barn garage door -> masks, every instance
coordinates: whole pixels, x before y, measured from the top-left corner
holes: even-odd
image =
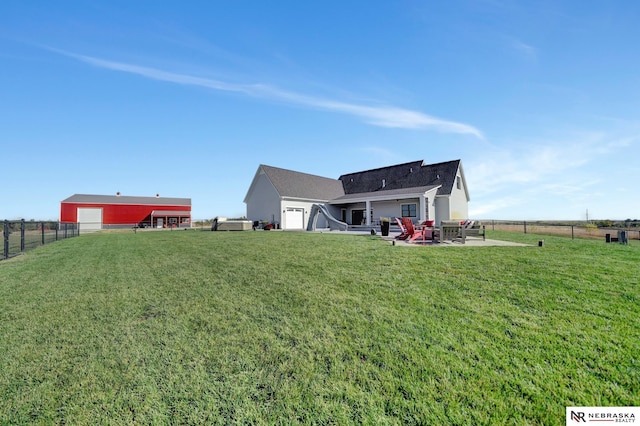
[[[80,232],[93,231],[102,229],[102,208],[78,208],[77,213],[77,220],[80,225]]]
[[[284,228],[287,229],[304,229],[304,209],[300,208],[286,208]]]

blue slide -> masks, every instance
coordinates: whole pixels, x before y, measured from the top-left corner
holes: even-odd
[[[308,224],[307,231],[316,231],[316,224],[318,216],[320,213],[324,215],[328,223],[331,230],[337,230],[346,231],[348,228],[348,224],[340,221],[333,217],[325,205],[317,204],[313,204]]]

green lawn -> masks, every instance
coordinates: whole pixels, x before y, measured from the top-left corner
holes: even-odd
[[[634,240],[630,246],[543,236],[488,232],[489,237],[535,243],[544,237],[544,247],[439,248],[394,246],[372,236],[275,232],[153,232],[92,234],[54,243],[0,263],[0,424],[399,424],[507,424],[564,425],[565,406],[640,406],[640,245]]]

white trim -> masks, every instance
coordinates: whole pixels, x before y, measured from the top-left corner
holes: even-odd
[[[331,200],[327,203],[336,205],[343,204],[349,204],[361,202],[372,201],[384,201],[417,198],[424,196],[434,191],[436,191],[442,186],[440,185],[426,191],[417,192],[413,193],[391,194],[369,195],[364,195],[360,197],[348,198],[342,198],[338,200]],[[438,197],[447,197],[450,195],[441,195]]]

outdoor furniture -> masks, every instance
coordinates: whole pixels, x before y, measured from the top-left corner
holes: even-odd
[[[396,235],[396,239],[401,240],[405,240],[411,235],[408,231],[404,223],[404,218],[398,218],[396,217],[395,219],[397,223],[400,228],[401,232],[397,237]]]
[[[409,242],[411,242],[418,238],[422,237],[422,230],[416,230],[416,229],[410,217],[405,217],[401,218],[396,218],[396,221],[400,227],[402,233],[395,238],[401,240],[406,240]]]
[[[403,231],[396,239],[405,240],[410,243],[417,242],[426,242],[430,240],[433,241],[435,230],[431,222],[428,227],[426,223],[421,225],[414,225],[410,217],[404,217],[401,219],[396,218],[396,220]]]
[[[441,240],[459,241],[460,242],[465,243],[468,236],[482,236],[483,240],[485,240],[485,226],[479,222],[471,220],[466,220],[464,221],[441,221]]]
[[[406,230],[407,237],[410,243],[413,239],[417,238],[416,235],[417,232],[411,219],[407,217],[402,217],[402,222]]]
[[[463,235],[463,240],[465,240],[467,236],[482,236],[483,241],[487,240],[486,239],[485,232],[485,226],[480,223],[482,222],[475,221],[471,221],[467,220],[463,224],[461,228],[461,232]]]
[[[415,232],[413,236],[409,240],[409,242],[420,242],[424,243],[431,242],[436,242],[437,232],[435,228],[435,220],[425,220],[422,224],[418,225],[419,231]]]
[[[440,226],[440,241],[459,241],[463,243],[465,242],[465,238],[466,236],[461,233],[462,225],[457,221],[441,221]]]

